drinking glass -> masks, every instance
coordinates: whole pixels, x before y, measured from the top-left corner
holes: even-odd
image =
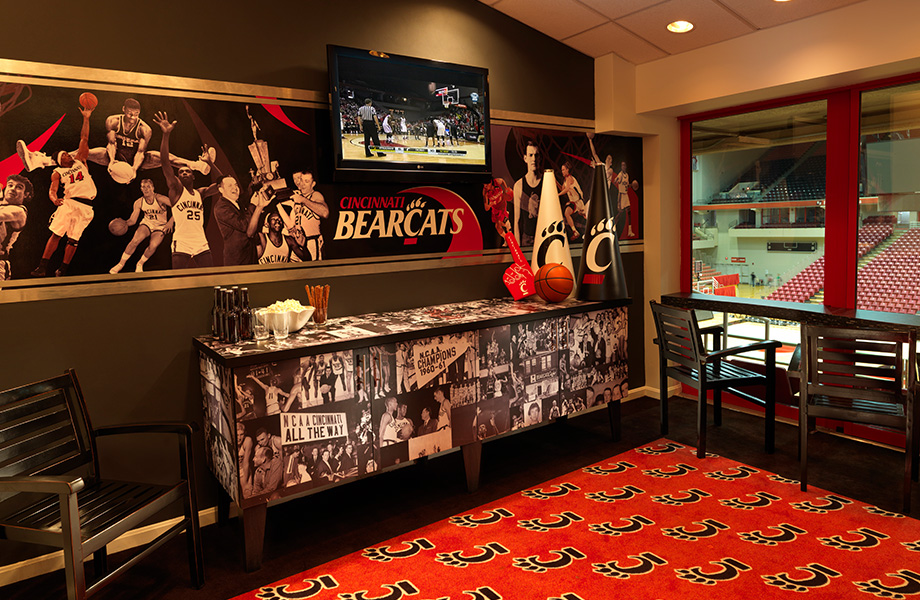
[[[254,339],[259,340],[266,340],[269,336],[269,324],[268,326],[269,313],[263,309],[260,309],[253,312],[253,329]]]
[[[279,340],[287,338],[289,334],[289,324],[287,315],[279,314],[272,320],[272,328],[275,339]]]

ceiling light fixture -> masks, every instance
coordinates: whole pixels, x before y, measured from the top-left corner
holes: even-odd
[[[693,29],[694,26],[691,22],[682,20],[678,20],[668,24],[667,27],[668,30],[674,33],[684,33],[688,32]]]

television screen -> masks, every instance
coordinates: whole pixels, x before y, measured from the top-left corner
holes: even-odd
[[[337,46],[329,46],[328,51],[336,180],[364,180],[407,179],[459,181],[486,181],[490,174],[488,69]]]

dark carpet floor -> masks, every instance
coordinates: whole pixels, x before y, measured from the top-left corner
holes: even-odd
[[[237,519],[224,526],[213,525],[202,529],[207,584],[200,590],[190,588],[184,537],[173,540],[94,597],[102,599],[226,599],[461,512],[466,511],[659,438],[658,401],[644,397],[622,405],[623,439],[612,443],[606,410],[487,442],[483,448],[480,488],[474,493],[467,492],[461,453],[456,452],[269,508],[262,569],[253,573],[244,572],[241,532]],[[809,483],[890,510],[899,511],[904,455],[894,451],[817,432],[810,439]],[[709,427],[708,451],[798,480],[797,427],[778,423],[775,455],[763,453],[763,419],[742,413],[726,410],[721,428]],[[0,588],[0,597],[10,600],[66,597],[62,571]],[[696,445],[695,401],[671,399],[670,440]],[[912,515],[920,514],[920,485],[915,484]]]

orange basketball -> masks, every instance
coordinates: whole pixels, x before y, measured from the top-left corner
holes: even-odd
[[[85,92],[80,95],[79,100],[80,105],[84,108],[91,110],[95,109],[98,104],[98,99],[93,93],[89,92]]]
[[[572,274],[564,265],[557,263],[548,263],[539,268],[534,278],[534,282],[537,294],[546,301],[552,303],[559,302],[567,298],[571,292],[574,286],[574,279]]]

